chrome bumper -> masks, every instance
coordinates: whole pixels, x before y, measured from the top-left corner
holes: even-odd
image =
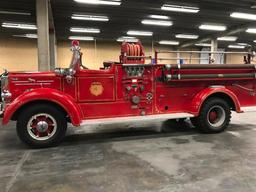
[[[0,118],[3,117],[4,111],[4,104],[2,103],[0,103]]]

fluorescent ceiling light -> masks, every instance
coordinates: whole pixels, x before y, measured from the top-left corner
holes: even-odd
[[[118,42],[125,42],[123,41],[128,42],[138,42],[139,40],[137,38],[128,36],[124,36],[117,39]]]
[[[205,43],[199,43],[194,45],[197,45],[195,46],[206,47],[211,47],[211,44]]]
[[[179,43],[180,42],[176,41],[163,40],[158,42],[160,43],[158,44],[165,45],[179,45]]]
[[[75,40],[88,41],[93,41],[94,39],[94,37],[84,36],[70,36],[69,39],[71,40]]]
[[[236,18],[248,20],[256,20],[256,14],[243,13],[239,12],[233,12],[235,13],[231,13],[230,16],[234,18]]]
[[[86,33],[100,33],[100,29],[92,28],[83,28],[75,27],[71,27],[70,30],[71,32]]]
[[[239,38],[238,37],[232,36],[224,36],[222,37],[218,37],[217,40],[222,41],[232,41],[230,42],[235,41]]]
[[[146,25],[150,25],[165,26],[172,26],[173,24],[173,22],[172,21],[158,20],[142,20],[141,23]]]
[[[237,49],[244,49],[246,47],[242,45],[229,45],[228,48]]]
[[[127,32],[127,35],[144,36],[152,36],[153,34],[153,32],[145,31],[135,31],[131,30]]]
[[[23,37],[27,38],[34,39],[38,38],[37,34],[26,34],[22,35],[12,35],[15,37]]]
[[[255,34],[256,32],[256,28],[250,28],[246,30],[247,33],[251,33]]]
[[[200,37],[198,35],[184,34],[179,34],[175,35],[176,38],[183,39],[197,39]]]
[[[237,43],[238,45],[245,46],[249,46],[249,44],[247,43]]]
[[[2,22],[2,27],[9,28],[23,29],[32,30],[36,30],[37,28],[35,25],[29,24],[13,23],[5,22],[3,24]]]
[[[24,15],[28,16],[32,14],[30,13],[21,12],[11,11],[0,11],[0,14],[4,14],[15,15]]]
[[[226,26],[220,25],[216,25],[202,24],[203,25],[199,26],[199,29],[205,30],[216,31],[224,31],[228,28]]]
[[[151,15],[148,17],[155,19],[160,19],[167,20],[171,18],[169,16],[159,15]]]
[[[117,6],[121,5],[121,1],[119,0],[74,0],[75,2],[87,4],[102,5],[112,5]]]
[[[256,40],[252,41],[255,43],[256,43]]]
[[[197,7],[184,6],[174,5],[165,4],[160,8],[163,10],[177,12],[192,13],[197,13],[201,10]]]
[[[109,18],[106,16],[88,15],[82,15],[78,14],[74,14],[70,17],[75,20],[80,20],[95,21],[102,21],[104,22],[109,21]]]

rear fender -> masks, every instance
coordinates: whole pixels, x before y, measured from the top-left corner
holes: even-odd
[[[234,110],[239,113],[242,113],[240,103],[236,95],[230,90],[223,86],[224,87],[210,87],[206,88],[201,91],[193,98],[190,111],[196,115],[198,115],[200,111],[201,107],[206,100],[210,97],[215,95],[219,97],[223,97],[223,99],[227,99],[227,98],[231,101],[232,101],[235,108]]]
[[[71,122],[74,126],[80,126],[81,121],[82,117],[82,113],[80,108],[72,97],[62,92],[55,89],[45,88],[38,88],[40,89],[35,89],[29,92],[24,93],[18,97],[8,105],[6,107],[4,112],[4,116],[2,121],[3,125],[7,124],[10,120],[16,111],[26,104],[29,104],[30,102],[43,100],[46,101],[52,102],[58,105],[64,109],[70,118]]]

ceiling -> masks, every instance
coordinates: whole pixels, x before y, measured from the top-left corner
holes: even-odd
[[[251,7],[256,4],[256,0],[177,0],[176,2],[165,0],[122,0],[122,4],[119,6],[97,5],[80,4],[75,2],[72,0],[51,0],[56,31],[57,39],[59,40],[68,39],[68,36],[74,35],[69,31],[70,27],[89,27],[98,28],[101,30],[101,34],[92,35],[99,41],[114,41],[121,36],[125,36],[128,30],[136,30],[151,31],[154,33],[153,37],[140,37],[141,41],[146,41],[175,40],[175,34],[186,33],[197,34],[202,38],[217,33],[215,32],[203,31],[198,28],[200,24],[205,23],[222,24],[226,25],[228,29],[237,28],[242,25],[249,24],[253,27],[256,27],[256,21],[254,22],[246,20],[234,19],[229,16],[231,12],[238,12],[255,13],[256,9],[252,9]],[[2,0],[0,7],[0,22],[4,22],[9,21],[13,22],[36,23],[35,0]],[[200,12],[196,14],[171,12],[161,10],[161,6],[164,4],[175,4],[173,3],[200,7]],[[141,24],[141,19],[149,19],[149,15],[165,15],[170,17],[174,24],[170,27],[165,27],[146,25]],[[72,20],[71,15],[75,13],[80,14],[89,14],[104,15],[109,17],[109,22],[96,22]],[[12,37],[12,35],[31,33],[31,31],[16,29],[4,28],[0,27],[0,37]],[[239,37],[237,42],[244,43],[248,43],[252,44],[254,39],[256,41],[256,34],[252,35],[245,32],[240,33],[235,35]],[[24,12],[30,13],[32,15],[16,15],[3,13],[3,11]],[[227,43],[221,42],[221,46],[225,47]],[[181,44],[187,41],[179,39]]]

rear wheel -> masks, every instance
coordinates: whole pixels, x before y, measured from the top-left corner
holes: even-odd
[[[59,109],[53,106],[49,105],[43,105],[41,104],[39,105],[32,106],[23,110],[18,117],[17,124],[17,133],[20,139],[26,144],[33,147],[39,148],[48,147],[56,145],[61,142],[65,135],[67,127],[67,121],[64,113]]]
[[[202,132],[207,133],[218,133],[224,131],[228,126],[230,122],[231,117],[231,113],[230,108],[227,102],[224,100],[220,98],[210,98],[204,103],[202,107],[199,115],[196,119],[192,120],[193,125],[194,125],[199,128]]]

